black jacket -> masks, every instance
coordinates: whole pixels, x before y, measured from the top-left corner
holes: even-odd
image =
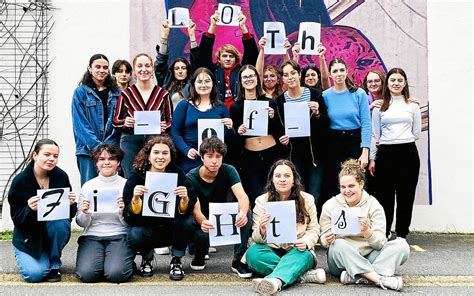
[[[19,250],[39,259],[41,255],[47,247],[48,241],[47,242],[46,221],[37,221],[37,211],[33,211],[28,205],[28,199],[37,195],[37,190],[41,189],[34,176],[33,170],[34,162],[30,162],[24,170],[13,179],[8,195],[8,201],[11,208],[10,212],[14,224],[13,245]],[[68,175],[58,167],[56,167],[48,173],[49,179],[49,188],[68,188],[72,190]],[[71,220],[75,216],[77,209],[77,203],[70,206],[70,216]]]

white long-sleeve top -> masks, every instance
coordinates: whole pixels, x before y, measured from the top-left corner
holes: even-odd
[[[82,235],[89,235],[102,237],[111,236],[122,234],[126,234],[126,229],[127,225],[123,218],[123,214],[118,212],[112,213],[90,213],[86,214],[81,211],[81,204],[83,199],[87,199],[87,192],[94,189],[101,188],[119,188],[120,196],[122,196],[124,186],[127,180],[117,174],[110,177],[105,177],[99,174],[100,175],[86,182],[82,187],[78,203],[78,210],[76,216],[76,221],[79,226],[84,227],[84,231]]]
[[[403,96],[393,96],[391,100],[389,108],[385,111],[381,113],[380,108],[374,108],[372,114],[372,136],[373,136],[370,154],[370,158],[371,160],[376,158],[377,150],[377,143],[387,145],[410,143],[418,139],[421,132],[421,112],[417,103],[406,103]]]

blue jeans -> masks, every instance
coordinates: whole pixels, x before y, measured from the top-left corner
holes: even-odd
[[[77,164],[80,174],[81,182],[81,186],[89,180],[96,177],[98,175],[97,170],[97,168],[93,160],[90,156],[86,155],[78,155],[76,156],[77,160]]]
[[[42,253],[39,259],[32,256],[13,247],[15,258],[20,271],[20,274],[25,281],[32,282],[40,282],[47,276],[51,269],[60,269],[62,265],[60,257],[63,249],[69,241],[71,232],[71,225],[69,219],[61,219],[63,220],[48,221],[46,226],[47,230],[48,242],[49,242],[48,247],[45,252]]]
[[[134,160],[139,151],[143,148],[149,136],[141,135],[136,135],[122,134],[120,141],[120,147],[124,152],[124,157],[121,162],[121,166],[123,170],[125,178],[129,178],[131,173]]]

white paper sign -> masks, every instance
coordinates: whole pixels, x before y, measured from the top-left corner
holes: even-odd
[[[215,228],[209,231],[210,246],[232,245],[241,243],[240,228],[235,226],[236,218],[238,211],[238,205],[237,201],[232,203],[209,203],[209,220]]]
[[[320,23],[310,22],[301,22],[299,29],[298,41],[301,47],[300,54],[313,55],[319,55],[317,48],[320,43],[321,25]]]
[[[218,5],[218,12],[220,13],[220,17],[218,23],[217,21],[217,25],[228,26],[239,26],[238,16],[241,10],[241,6],[239,6],[220,3]]]
[[[268,135],[268,121],[269,119],[268,115],[269,101],[245,100],[244,101],[243,123],[247,128],[247,132],[243,135],[252,136],[264,136]]]
[[[285,30],[284,23],[280,22],[264,22],[264,35],[267,41],[264,50],[265,54],[286,54],[286,51],[284,47],[284,44],[286,36]]]
[[[309,107],[307,102],[289,102],[284,104],[284,110],[285,114],[284,118],[285,124],[285,133],[289,138],[296,137],[310,137],[310,116]]]
[[[65,219],[69,219],[70,213],[70,206],[69,202],[68,197],[70,191],[69,188],[58,188],[54,189],[37,190],[37,196],[40,198],[38,203],[37,216],[38,221],[48,221]]]
[[[176,195],[173,193],[177,186],[178,175],[174,173],[146,172],[145,186],[148,190],[143,197],[143,202],[142,215],[147,216],[167,218],[174,218],[176,205]]]
[[[89,209],[89,213],[112,213],[117,212],[118,205],[117,202],[117,198],[120,194],[120,190],[117,188],[98,188],[96,189],[92,189],[87,192],[87,198],[90,203]]]
[[[159,110],[155,111],[135,111],[134,114],[135,121],[134,128],[134,134],[137,135],[161,134],[161,114]]]
[[[358,219],[361,215],[361,211],[360,207],[356,207],[348,208],[340,207],[342,208],[337,208],[332,210],[331,215],[331,229],[334,234],[359,234],[361,231],[360,225]]]
[[[188,26],[189,24],[190,17],[189,16],[189,10],[188,8],[178,7],[174,7],[176,8],[169,9],[168,12],[168,23],[170,28],[183,28]]]
[[[297,239],[297,230],[296,217],[295,200],[289,201],[283,201],[267,202],[265,209],[267,213],[271,215],[269,223],[267,224],[267,228],[266,239],[268,243],[294,243]]]
[[[198,151],[201,144],[203,140],[209,138],[213,136],[217,136],[223,143],[224,141],[224,125],[221,121],[221,119],[198,119]]]

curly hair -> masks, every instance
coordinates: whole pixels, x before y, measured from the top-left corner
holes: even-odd
[[[215,136],[212,136],[212,137],[204,139],[201,144],[199,148],[199,153],[202,157],[203,156],[207,153],[211,152],[215,152],[220,154],[224,157],[226,155],[227,151],[227,146],[225,143]]]
[[[170,154],[171,158],[170,164],[167,166],[166,171],[174,171],[170,168],[174,168],[176,166],[175,163],[177,152],[172,140],[168,135],[157,135],[159,136],[154,136],[150,138],[142,149],[140,150],[135,158],[133,165],[133,168],[140,173],[145,174],[146,171],[150,170],[151,164],[149,161],[149,156],[154,145],[159,144],[163,144],[168,146],[170,150]]]
[[[348,159],[341,164],[341,169],[339,173],[339,179],[340,179],[344,176],[353,176],[356,181],[360,184],[363,184],[365,181],[365,170],[361,168],[357,160],[353,159]]]
[[[284,92],[282,78],[280,73],[278,69],[275,65],[269,64],[264,67],[263,72],[263,77],[265,76],[265,72],[269,71],[276,75],[277,81],[275,88],[272,94],[272,98],[274,99],[280,95]],[[262,87],[265,92],[269,91],[268,90],[265,85],[266,84],[262,83]]]
[[[279,194],[276,190],[273,180],[274,170],[279,166],[287,166],[291,169],[293,176],[294,183],[291,189],[291,192],[288,200],[294,200],[296,209],[296,219],[297,223],[309,223],[311,219],[310,215],[306,209],[304,199],[302,194],[303,188],[304,190],[301,180],[301,178],[297,172],[295,165],[291,161],[284,159],[280,159],[274,163],[269,172],[265,189],[268,195],[268,201],[280,201]]]

